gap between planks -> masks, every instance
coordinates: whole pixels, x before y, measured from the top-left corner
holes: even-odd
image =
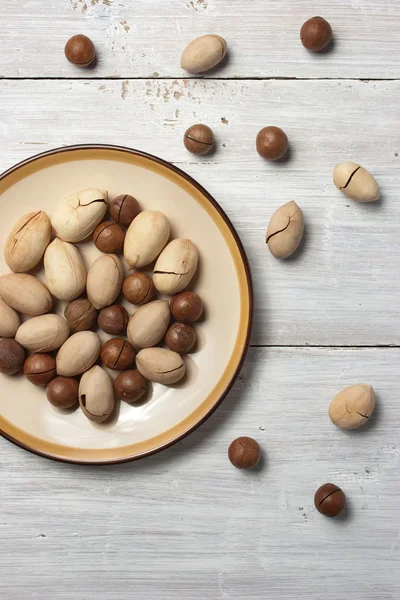
[[[184,80],[223,81],[354,81],[367,83],[372,82],[379,82],[400,81],[400,78],[367,78],[345,77],[284,77],[274,76],[243,77],[239,76],[235,77],[209,77],[205,76],[201,77],[179,76],[132,76],[114,75],[112,76],[87,76],[83,77],[61,76],[38,76],[22,77],[0,76],[0,81],[34,81],[38,80],[83,81],[98,81],[127,80],[131,81],[138,80],[153,80],[158,81],[167,80],[186,81]]]
[[[343,349],[347,350],[368,349],[385,349],[383,350],[392,349],[399,349],[400,345],[393,344],[369,345],[334,345],[312,344],[250,344],[248,348],[290,348],[301,349],[305,348],[328,349]]]

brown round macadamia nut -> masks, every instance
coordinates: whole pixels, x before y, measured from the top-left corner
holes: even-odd
[[[321,17],[317,16],[306,21],[303,25],[300,32],[300,38],[303,46],[309,50],[316,52],[321,50],[327,46],[332,40],[332,30],[330,25],[326,20]]]
[[[109,201],[108,207],[111,218],[120,225],[129,226],[130,224],[141,211],[139,203],[133,196],[126,194],[122,194]]]
[[[65,55],[68,61],[78,66],[85,67],[89,66],[95,59],[96,54],[94,44],[87,36],[80,34],[70,37],[65,46]]]
[[[228,455],[230,462],[237,468],[243,469],[254,468],[259,462],[261,455],[261,450],[257,441],[249,437],[244,436],[236,439],[229,445]]]
[[[134,272],[126,277],[123,283],[122,292],[127,301],[136,305],[142,305],[151,301],[154,296],[155,290],[152,278],[148,275],[142,272]]]
[[[136,354],[136,353],[132,345],[126,340],[122,338],[113,338],[104,343],[101,353],[101,360],[104,365],[110,369],[115,370],[125,370],[129,369],[133,366]]]
[[[19,372],[23,367],[25,359],[25,350],[21,345],[12,338],[0,338],[0,372],[4,374],[13,375]]]
[[[58,408],[66,409],[78,406],[79,403],[78,396],[79,385],[76,379],[69,377],[64,377],[58,376],[47,385],[46,394],[49,401],[52,405]]]
[[[138,370],[131,369],[124,371],[118,375],[114,382],[114,388],[116,395],[119,399],[128,403],[136,402],[143,397],[147,390],[147,380],[142,376]]]
[[[169,349],[180,354],[190,352],[193,348],[196,342],[196,333],[193,327],[187,324],[175,322],[169,328],[165,336],[165,343]]]
[[[97,248],[103,253],[116,254],[122,253],[124,244],[125,234],[125,230],[118,224],[112,221],[104,221],[97,226],[93,233],[93,240]]]
[[[37,353],[29,356],[25,361],[23,369],[25,375],[30,382],[37,386],[46,386],[50,381],[56,377],[56,361],[52,355],[44,353]]]
[[[105,332],[112,335],[116,335],[122,333],[126,328],[129,320],[129,316],[126,310],[123,306],[116,304],[106,307],[101,310],[98,319],[98,324],[101,329]]]
[[[195,292],[189,291],[185,291],[174,296],[171,300],[170,307],[173,318],[177,321],[187,324],[191,324],[199,319],[203,313],[203,303],[200,297]]]
[[[322,514],[329,517],[335,517],[344,509],[346,502],[345,494],[339,487],[331,483],[326,483],[319,488],[315,494],[314,501],[316,509]]]
[[[264,158],[271,161],[279,160],[284,156],[288,148],[288,139],[284,131],[278,127],[273,126],[269,126],[260,130],[256,139],[256,148],[259,155]]]
[[[97,310],[88,299],[77,299],[68,303],[64,312],[64,315],[70,327],[72,333],[93,329],[97,324],[98,314]]]
[[[206,154],[213,149],[215,141],[213,131],[208,126],[201,124],[195,124],[186,130],[184,137],[184,144],[187,150],[192,153],[201,155]]]

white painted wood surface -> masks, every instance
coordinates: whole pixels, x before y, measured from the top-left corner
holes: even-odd
[[[0,75],[10,77],[139,77],[180,77],[185,74],[180,68],[180,56],[187,43],[202,34],[217,33],[228,39],[229,55],[225,65],[212,73],[210,77],[303,77],[398,78],[400,74],[400,47],[398,39],[398,23],[400,16],[400,3],[395,0],[320,0],[317,4],[311,0],[133,0],[13,0],[3,3],[0,18],[0,54],[1,58]],[[324,16],[332,25],[335,41],[331,51],[318,55],[308,53],[300,43],[299,34],[302,23],[316,13]],[[77,69],[65,61],[63,50],[66,40],[78,32],[85,33],[95,42],[99,60],[94,70]]]
[[[355,600],[398,600],[400,591],[399,570],[400,547],[399,492],[400,447],[399,442],[398,349],[251,349],[245,368],[229,398],[201,428],[178,445],[150,459],[117,467],[93,468],[58,464],[35,457],[0,440],[2,503],[0,522],[0,544],[2,595],[3,600],[24,600],[31,598],[86,600],[125,600],[228,599],[287,600],[351,598]],[[326,412],[331,399],[344,385],[367,380],[375,387],[378,399],[376,414],[362,431],[344,432],[332,425]],[[255,472],[241,472],[230,466],[226,449],[233,438],[244,433],[256,437],[262,446],[264,455],[263,467]],[[331,480],[341,486],[347,494],[349,509],[342,517],[331,521],[315,511],[312,496],[319,485]]]
[[[2,6],[0,46],[0,171],[37,152],[68,144],[94,142],[128,145],[159,155],[190,173],[216,197],[236,225],[248,253],[254,277],[256,306],[253,345],[251,350],[244,369],[230,396],[203,426],[180,444],[154,457],[133,464],[95,469],[58,464],[33,456],[0,439],[0,576],[2,600],[50,599],[97,600],[221,600],[338,600],[397,600],[400,596],[400,455],[398,373],[400,355],[399,198],[400,181],[399,46],[400,3],[396,0],[320,0],[317,8],[312,0],[192,0],[11,0]],[[345,433],[332,426],[327,415],[328,402],[343,386],[362,381],[373,384],[379,397],[376,415],[363,430]],[[268,219],[276,207],[294,198],[306,213],[306,236],[299,254],[284,263],[273,259],[263,242]],[[226,36],[231,52],[227,63],[204,79],[185,80],[179,65],[180,52],[190,39],[210,31]],[[333,165],[345,159],[357,160],[372,171],[381,186],[382,202],[366,206],[358,205],[340,194],[331,182]],[[281,125],[292,143],[289,160],[274,165],[263,162],[254,151],[255,133],[266,124]],[[329,20],[335,31],[335,44],[330,53],[308,55],[297,38],[302,22],[317,12]],[[247,434],[258,438],[266,458],[261,469],[248,474],[234,470],[226,458],[227,447],[234,437]],[[330,480],[343,487],[349,500],[349,511],[337,520],[325,520],[313,508],[313,494],[319,485]],[[94,39],[100,58],[94,70],[75,70],[63,57],[64,40],[80,31]],[[217,151],[210,157],[189,156],[182,144],[183,131],[196,121],[212,125],[218,140]],[[277,77],[306,80],[250,80]]]
[[[7,150],[0,157],[0,170],[32,154],[65,144],[92,142],[114,143],[138,148],[162,156],[194,176],[221,204],[237,227],[249,255],[255,284],[256,310],[253,343],[279,345],[400,345],[400,263],[399,218],[400,202],[400,115],[399,106],[400,82],[280,81],[108,81],[0,81],[0,111],[6,115],[0,135],[1,147]],[[269,218],[277,207],[294,198],[305,212],[306,237],[298,255],[289,261],[276,261],[265,246],[265,234]],[[348,159],[358,161],[372,171],[381,186],[382,202],[367,205],[357,204],[341,194],[332,183],[333,165]],[[280,164],[267,163],[255,152],[255,137],[260,127],[272,123],[283,126],[291,142],[290,159]],[[188,153],[182,143],[183,133],[190,124],[201,121],[214,128],[219,147],[211,157],[197,157]]]

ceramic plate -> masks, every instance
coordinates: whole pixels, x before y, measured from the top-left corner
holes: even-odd
[[[26,449],[51,458],[78,463],[109,463],[126,461],[153,453],[170,445],[190,432],[206,419],[222,400],[232,385],[241,367],[249,342],[252,312],[252,296],[249,269],[241,243],[231,223],[214,199],[198,184],[182,171],[162,160],[135,150],[111,146],[76,146],[54,150],[34,157],[16,166],[0,177],[0,188],[3,219],[0,242],[2,248],[13,223],[26,212],[42,209],[50,215],[63,197],[87,186],[107,189],[111,198],[124,192],[136,196],[143,209],[155,209],[164,212],[171,222],[172,237],[188,237],[197,245],[200,256],[199,272],[191,286],[203,298],[206,308],[204,320],[196,326],[199,340],[197,351],[187,357],[187,377],[171,388],[153,384],[146,401],[139,405],[120,404],[113,419],[108,424],[96,424],[86,419],[80,409],[70,413],[57,410],[47,401],[44,389],[33,386],[22,376],[0,376],[0,428],[2,435]],[[101,253],[91,244],[79,244],[87,267]],[[0,273],[9,272],[1,252]],[[58,303],[56,311],[63,315],[65,303]],[[125,304],[130,315],[135,311],[134,306]],[[44,280],[44,273],[39,270],[34,274]]]

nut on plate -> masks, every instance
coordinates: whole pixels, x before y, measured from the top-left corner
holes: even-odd
[[[46,314],[40,316],[34,317],[22,323],[17,332],[15,338],[23,347],[33,352],[39,353],[43,352],[48,353],[61,347],[70,335],[70,329],[67,321],[62,317],[56,314]]]
[[[74,334],[66,340],[59,350],[56,359],[57,374],[67,377],[72,377],[85,372],[95,363],[100,355],[101,347],[101,342],[99,337],[95,332],[89,331],[81,331]]]
[[[47,397],[50,403],[57,408],[66,409],[77,407],[79,404],[78,396],[79,384],[75,378],[58,376],[47,385],[46,392]]]
[[[165,343],[169,349],[180,354],[189,353],[193,348],[196,342],[196,332],[192,326],[182,323],[175,322],[169,328],[165,336]]]
[[[131,369],[120,373],[114,381],[114,389],[117,397],[123,401],[130,403],[136,402],[141,399],[148,389],[147,381],[138,370]]]
[[[97,324],[98,312],[88,299],[76,299],[69,303],[66,308],[64,314],[65,318],[69,323],[71,332],[75,333],[79,331],[90,330],[94,328]]]
[[[52,295],[61,300],[67,301],[71,301],[81,295],[85,288],[86,282],[86,270],[82,258],[78,249],[72,244],[56,238],[50,244],[45,251],[44,262],[46,284]]]
[[[200,37],[190,42],[183,52],[181,59],[181,67],[187,71],[194,74],[205,72],[217,66],[225,57],[227,50],[227,44],[224,38],[213,34],[208,34]]]
[[[198,320],[202,316],[204,308],[203,302],[199,296],[194,291],[186,291],[178,294],[173,297],[170,303],[170,307],[173,318],[177,321],[187,324],[191,324]]]
[[[14,338],[0,338],[0,373],[9,375],[13,375],[22,370],[25,359],[25,350]]]
[[[184,135],[184,145],[188,151],[194,154],[203,155],[209,153],[213,149],[215,142],[213,131],[208,126],[201,124],[195,124],[187,129]]]
[[[112,221],[102,221],[96,228],[93,233],[93,240],[96,246],[101,252],[110,254],[111,253],[117,254],[122,253],[124,244],[125,232],[123,228],[118,224]]]
[[[170,225],[166,216],[162,212],[151,210],[145,210],[138,215],[131,223],[126,233],[124,247],[124,256],[129,267],[141,268],[148,265],[155,260],[167,243],[170,233]]]
[[[83,240],[89,236],[103,218],[107,209],[107,191],[92,188],[86,188],[75,193],[65,199],[51,217],[51,223],[56,233],[57,237],[68,242],[75,243]]]
[[[178,382],[185,375],[185,363],[180,355],[167,349],[156,347],[142,349],[136,356],[136,364],[139,371],[145,378],[153,382],[169,385]]]
[[[50,219],[44,211],[35,211],[25,215],[18,220],[12,229],[6,241],[4,252],[5,260],[11,271],[15,272],[24,273],[32,269],[39,263],[43,256],[45,250],[50,242],[51,236],[51,226]]]
[[[181,291],[187,287],[196,271],[198,263],[198,252],[196,246],[188,239],[183,239],[175,239],[168,244],[161,253],[156,262],[153,274],[153,283],[157,290],[161,293],[169,295],[173,295]]]
[[[266,236],[266,241],[270,251],[275,258],[286,258],[295,252],[302,238],[304,230],[304,218],[302,210],[294,201],[290,201],[279,208],[273,215],[269,223]]]
[[[88,298],[95,308],[99,310],[114,303],[121,290],[122,284],[124,277],[124,270],[120,260],[115,254],[104,254],[94,261],[89,269],[87,277],[87,292]]]
[[[116,304],[103,308],[100,312],[98,319],[98,326],[105,332],[112,335],[116,335],[122,333],[127,327],[129,320],[129,316],[126,310],[123,306]]]
[[[127,301],[135,305],[142,305],[148,303],[153,299],[155,290],[153,282],[150,276],[140,271],[129,274],[125,279],[122,286],[122,292]]]
[[[110,416],[114,409],[115,403],[113,383],[110,376],[102,367],[96,365],[83,374],[79,386],[79,403],[83,412],[88,419],[97,422],[101,422],[105,420]]]
[[[371,202],[379,199],[379,188],[377,183],[373,176],[364,168],[356,163],[352,162],[344,162],[334,167],[333,178],[335,186],[347,196],[354,200],[361,202]]]
[[[13,338],[20,325],[20,319],[18,313],[0,298],[0,337],[7,338]]]
[[[39,354],[32,354],[26,359],[23,368],[24,374],[30,382],[37,386],[45,386],[56,377],[56,363],[54,357],[49,354],[43,353]]]
[[[51,294],[42,282],[32,275],[19,273],[11,273],[0,276],[0,296],[5,303],[17,311],[32,316],[36,316],[41,315],[50,311],[53,305],[53,300]]]
[[[132,368],[134,363],[136,353],[132,345],[126,340],[122,338],[113,338],[106,341],[101,352],[101,362],[108,368],[114,370],[126,370]]]
[[[332,401],[329,408],[329,416],[332,422],[339,427],[345,429],[355,429],[365,424],[372,414],[375,408],[376,400],[374,391],[371,385],[363,384],[357,384],[348,387],[339,392]]]
[[[154,346],[160,342],[163,338],[170,322],[170,309],[167,300],[157,300],[146,304],[137,309],[130,319],[127,329],[128,338],[135,348],[148,348]]]
[[[133,196],[126,194],[116,196],[113,200],[110,200],[108,206],[110,215],[115,222],[121,225],[128,226],[141,211],[138,201]]]

